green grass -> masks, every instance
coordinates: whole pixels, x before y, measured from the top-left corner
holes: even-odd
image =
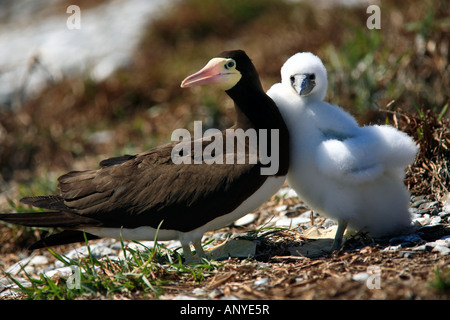
[[[167,248],[155,239],[154,246],[150,248],[136,241],[132,241],[142,247],[136,246],[132,248],[126,245],[121,239],[122,259],[112,260],[108,257],[97,259],[92,255],[89,243],[85,237],[85,244],[88,250],[87,256],[77,259],[71,259],[64,255],[58,253],[52,249],[48,249],[51,254],[66,267],[70,267],[72,271],[72,276],[58,276],[50,278],[43,275],[33,276],[27,273],[25,269],[26,265],[22,267],[22,271],[31,285],[25,286],[11,275],[3,273],[8,277],[19,287],[14,290],[20,294],[22,300],[55,300],[94,299],[104,298],[109,299],[157,299],[166,292],[166,288],[172,286],[176,288],[177,283],[189,283],[195,286],[215,275],[217,270],[225,264],[214,260],[204,259],[200,262],[192,264],[184,264],[182,256],[178,251],[179,248],[172,250]],[[264,243],[273,235],[283,229],[281,228],[263,226],[254,231],[250,231],[243,239],[256,240]],[[209,241],[203,245],[209,245]]]
[[[22,295],[22,299],[29,300],[62,300],[107,298],[108,299],[121,299],[125,298],[136,299],[158,299],[165,291],[165,286],[169,286],[181,278],[185,281],[199,283],[203,281],[214,273],[221,265],[217,262],[204,260],[200,263],[187,265],[182,263],[182,256],[175,251],[169,250],[161,244],[156,242],[154,248],[149,248],[137,242],[143,249],[134,249],[126,246],[122,243],[123,259],[113,260],[108,258],[96,259],[91,253],[89,244],[86,240],[88,251],[88,256],[78,260],[70,259],[49,249],[50,253],[65,266],[72,268],[72,276],[63,276],[51,278],[41,275],[37,278],[29,275],[22,266],[27,280],[32,284],[26,287],[12,276],[6,275],[19,286],[15,290]]]

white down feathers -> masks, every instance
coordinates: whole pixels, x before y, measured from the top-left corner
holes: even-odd
[[[341,221],[346,221],[351,229],[368,231],[372,236],[385,236],[405,231],[411,225],[411,218],[408,211],[410,195],[403,182],[406,167],[414,161],[418,148],[408,135],[388,125],[360,127],[352,116],[339,107],[322,101],[325,96],[327,88],[327,80],[326,71],[320,59],[311,53],[298,53],[287,60],[281,69],[282,81],[274,85],[267,93],[274,100],[281,112],[290,132],[291,146],[290,168],[287,178],[288,183],[309,206],[320,213]],[[294,75],[314,74],[314,87],[309,94],[300,96],[292,85]]]

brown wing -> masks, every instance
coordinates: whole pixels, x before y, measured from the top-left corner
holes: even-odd
[[[267,177],[260,174],[260,164],[210,164],[174,164],[171,159],[171,154],[174,143],[159,147],[138,155],[112,158],[102,162],[103,168],[96,170],[69,172],[59,178],[60,198],[67,211],[99,221],[100,225],[107,227],[134,227],[148,225],[156,228],[163,219],[162,228],[189,231],[202,225],[213,218],[232,211],[258,188],[262,185]]]

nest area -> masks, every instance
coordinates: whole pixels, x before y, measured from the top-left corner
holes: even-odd
[[[429,109],[425,110],[421,110],[415,114],[407,113],[400,111],[391,113],[393,125],[413,137],[420,148],[414,164],[409,167],[406,173],[406,183],[409,188],[411,193],[417,195],[428,195],[435,200],[441,200],[449,193],[450,179],[450,174],[448,166],[448,162],[450,158],[450,120],[444,117],[448,104],[447,104],[439,115]]]

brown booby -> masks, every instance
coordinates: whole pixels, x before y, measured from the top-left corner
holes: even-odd
[[[187,261],[192,261],[194,257],[190,249],[190,243],[194,245],[198,259],[205,256],[200,242],[205,232],[226,226],[259,206],[273,195],[282,185],[288,170],[289,154],[289,134],[278,108],[264,92],[254,65],[243,50],[225,51],[210,61],[205,67],[182,82],[182,87],[213,84],[222,88],[234,101],[236,113],[235,125],[230,129],[254,130],[258,138],[259,148],[263,147],[279,153],[277,169],[273,174],[261,174],[267,163],[258,153],[256,162],[250,163],[248,152],[245,156],[246,163],[228,163],[230,161],[173,163],[173,148],[185,142],[172,142],[139,154],[111,158],[100,162],[100,168],[95,170],[73,171],[58,177],[59,195],[29,197],[21,199],[22,203],[49,210],[45,212],[0,214],[0,220],[18,225],[41,227],[60,227],[63,231],[38,241],[30,249],[84,241],[83,231],[89,240],[101,237],[120,238],[127,240],[153,240],[157,231],[158,240],[180,240]],[[222,149],[216,148],[214,157],[230,157],[230,152],[225,143]],[[181,157],[196,157],[194,146],[200,141],[191,140],[189,149],[192,153],[177,155]],[[252,147],[247,136],[236,135],[237,145],[242,142],[248,149]],[[206,137],[199,142],[203,151],[219,136],[214,139]],[[263,136],[264,130],[277,133],[278,141],[267,140],[267,133]],[[239,147],[232,148],[232,158],[236,158]],[[225,142],[228,129],[221,133]]]

